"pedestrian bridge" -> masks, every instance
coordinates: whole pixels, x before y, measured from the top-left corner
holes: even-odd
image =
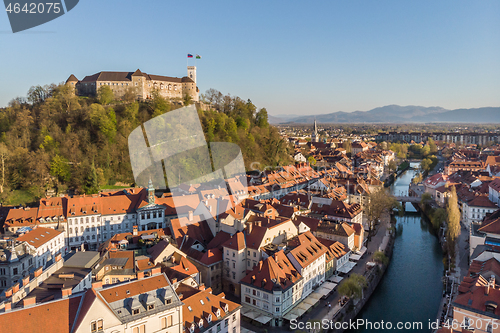
[[[413,203],[420,203],[421,199],[421,197],[419,196],[395,196],[395,199],[399,202],[404,203],[408,202]]]

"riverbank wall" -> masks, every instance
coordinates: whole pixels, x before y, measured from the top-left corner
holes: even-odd
[[[396,234],[394,229],[390,234],[390,238],[384,253],[389,259],[389,264],[385,266],[378,265],[367,271],[364,275],[368,283],[367,287],[363,289],[363,297],[355,303],[351,298],[346,305],[336,315],[332,320],[335,322],[345,322],[354,321],[358,315],[370,298],[382,279],[390,263],[392,256],[395,237]],[[332,329],[328,332],[341,333],[346,329]],[[392,221],[393,216],[387,217]],[[390,222],[386,220],[385,223]]]

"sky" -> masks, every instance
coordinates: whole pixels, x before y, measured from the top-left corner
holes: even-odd
[[[0,12],[0,108],[17,96],[25,96],[31,86],[63,82],[73,73],[79,80],[100,71],[141,71],[153,74],[179,77],[186,76],[187,52],[203,56],[197,63],[197,85],[202,93],[212,87],[224,93],[250,100],[259,108],[265,107],[270,114],[320,114],[338,111],[363,111],[390,104],[406,105],[439,106],[448,109],[500,106],[500,2],[496,0],[469,1],[453,0],[385,1],[296,1],[292,0],[244,1],[96,0],[81,0],[73,10],[52,21],[24,32],[12,33],[6,12]],[[195,65],[191,58],[188,65]]]

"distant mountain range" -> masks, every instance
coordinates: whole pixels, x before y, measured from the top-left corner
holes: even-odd
[[[367,111],[342,112],[342,111],[326,114],[302,116],[294,116],[290,115],[280,116],[269,116],[269,122],[273,124],[296,123],[313,123],[315,118],[318,123],[500,123],[500,107],[488,107],[469,109],[461,109],[449,110],[439,107],[405,106],[389,105],[388,106],[380,107]]]

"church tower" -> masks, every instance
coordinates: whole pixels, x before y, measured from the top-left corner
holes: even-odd
[[[314,126],[313,131],[311,135],[311,142],[317,142],[319,141],[319,137],[318,135],[316,119],[314,121]]]
[[[155,190],[152,183],[152,182],[150,178],[148,185],[148,204],[155,204]]]
[[[196,66],[188,66],[187,69],[188,74],[187,76],[192,79],[195,83],[195,84],[197,83],[196,78]]]

